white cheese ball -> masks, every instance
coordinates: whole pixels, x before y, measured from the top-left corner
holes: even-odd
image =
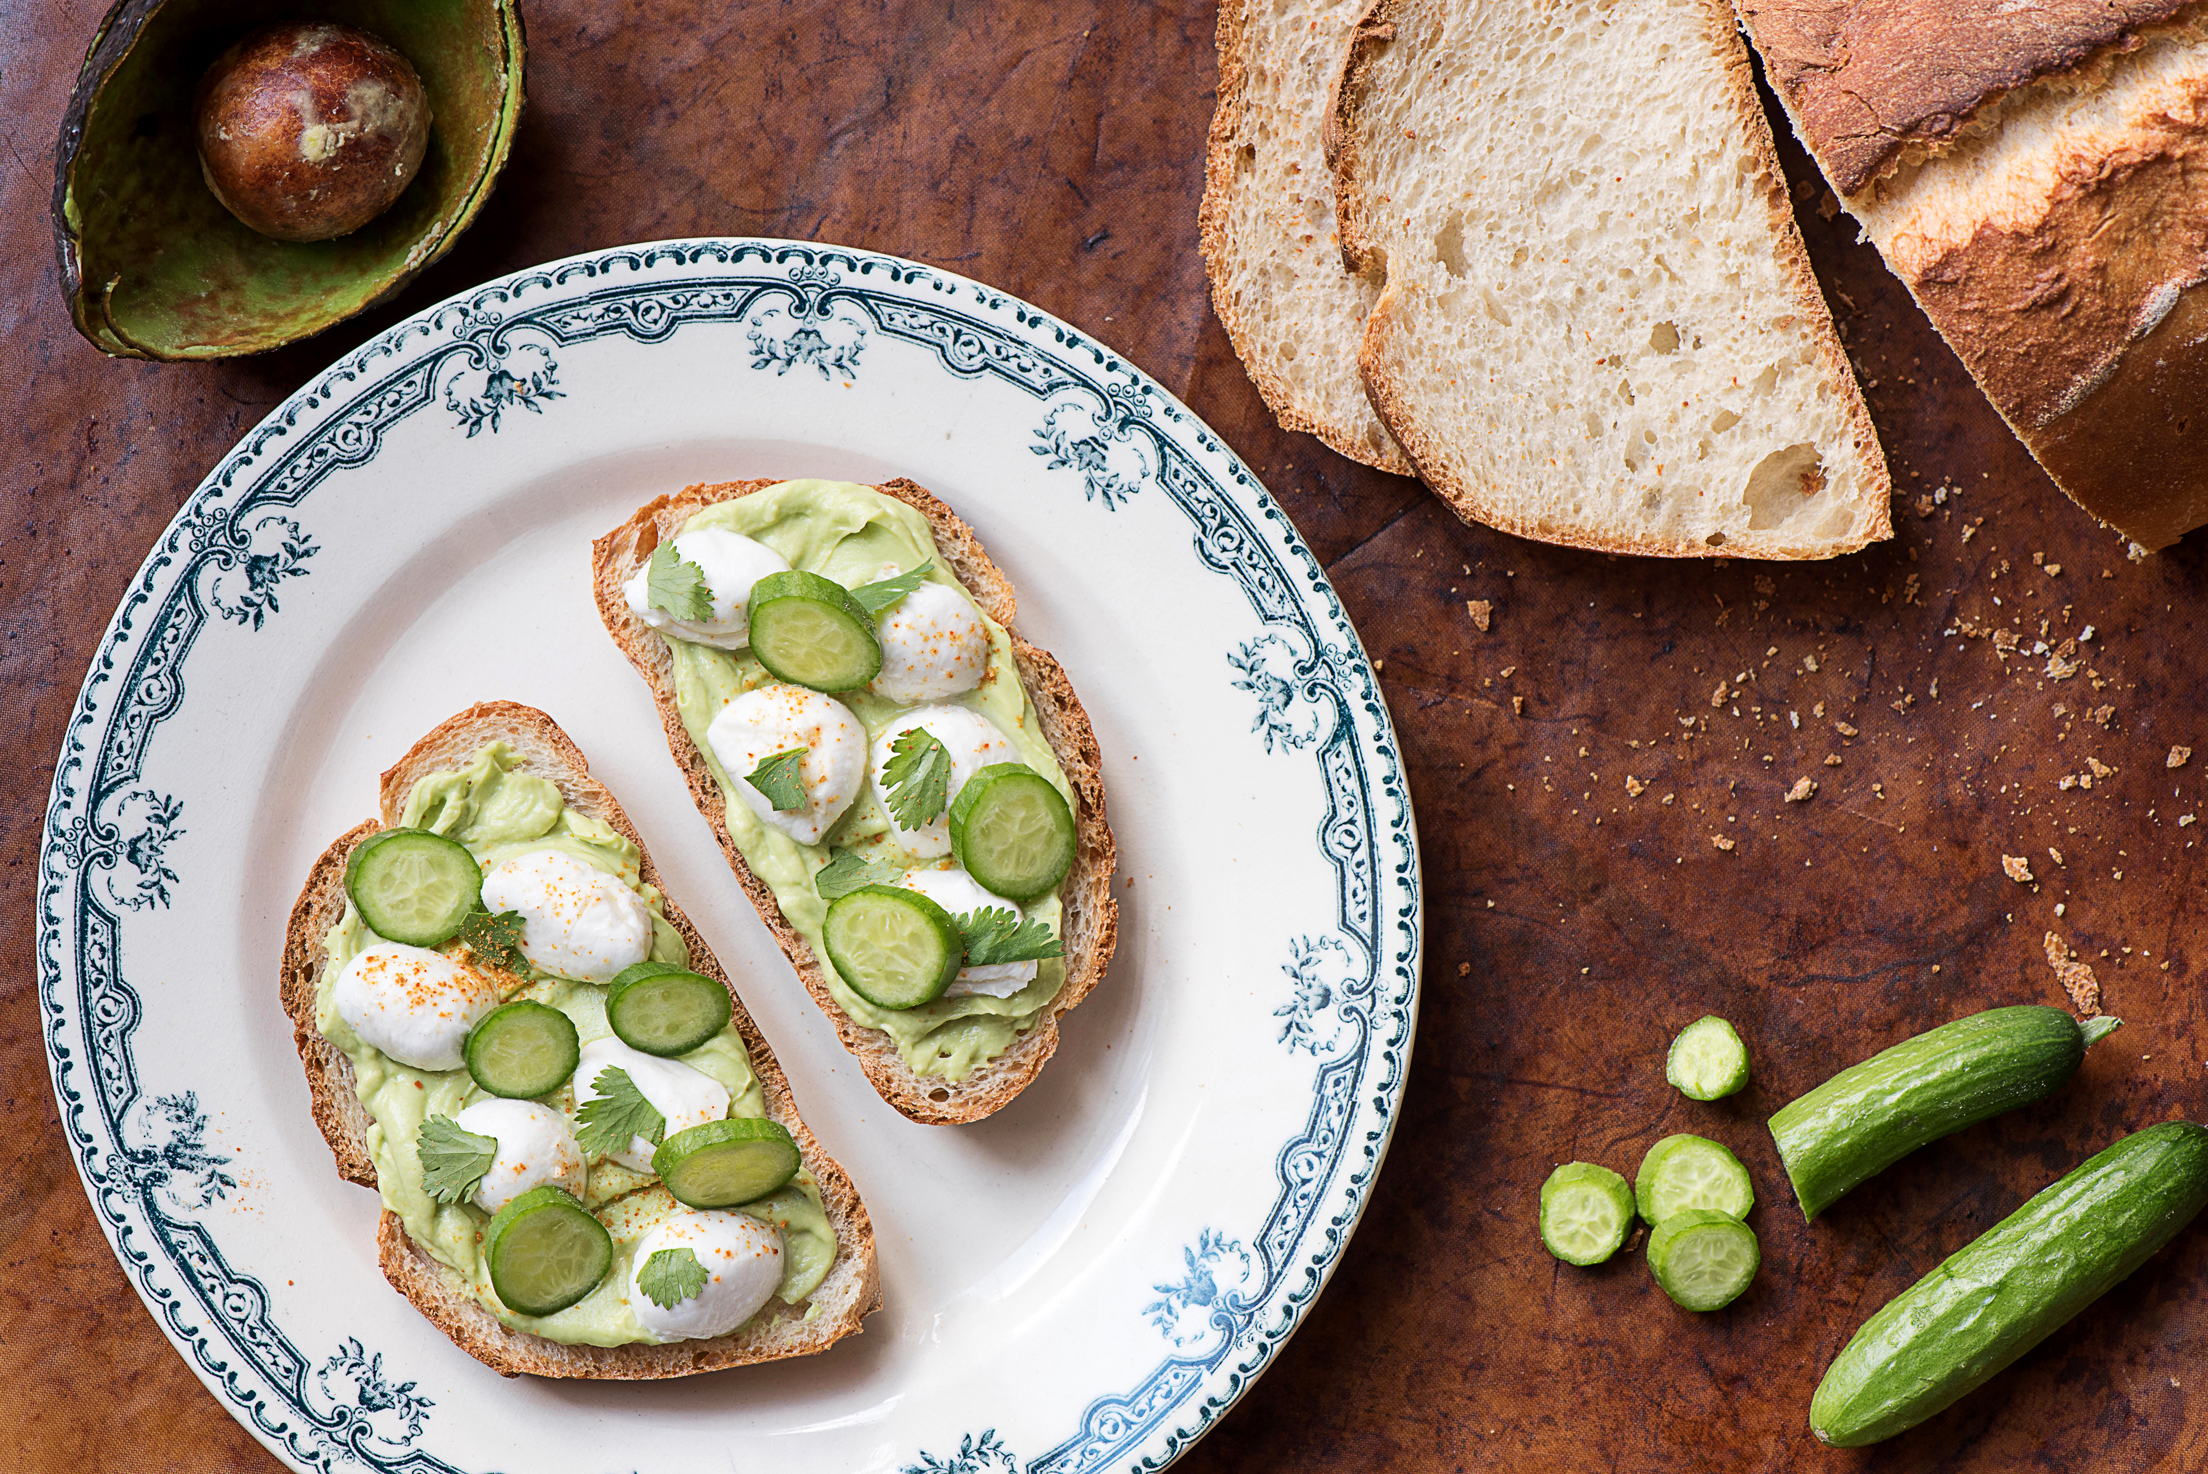
[[[676,556],[697,566],[705,577],[712,603],[711,617],[703,621],[683,620],[651,605],[649,597],[649,561],[626,583],[623,593],[630,608],[646,625],[687,641],[727,649],[742,649],[749,644],[748,603],[751,590],[760,578],[789,569],[788,562],[766,545],[740,534],[715,527],[681,533],[672,541]]]
[[[581,1197],[586,1185],[586,1165],[566,1115],[536,1102],[510,1099],[486,1099],[464,1108],[453,1119],[462,1130],[497,1139],[497,1156],[475,1192],[473,1201],[493,1215],[516,1197],[536,1187],[549,1184]]]
[[[952,916],[987,909],[1009,910],[1016,919],[1023,915],[1020,906],[983,888],[964,869],[956,867],[908,870],[895,884],[926,896]],[[1036,977],[1039,965],[1036,960],[962,968],[946,990],[945,997],[978,994],[1002,998],[1016,994]]]
[[[643,898],[620,878],[561,850],[540,850],[513,857],[491,870],[484,878],[481,901],[491,912],[517,911],[524,920],[522,950],[534,966],[557,976],[583,981],[607,982],[628,966],[648,959],[653,941],[653,917]]]
[[[736,697],[709,723],[707,741],[737,796],[762,822],[802,844],[816,844],[850,806],[864,783],[867,751],[864,726],[850,710],[832,696],[795,685],[768,683]],[[804,801],[797,809],[780,810],[746,778],[767,758],[795,748],[807,749],[795,767]]]
[[[974,689],[980,684],[989,656],[989,638],[980,612],[963,592],[941,583],[923,582],[888,612],[877,625],[883,665],[870,687],[876,694],[901,703],[933,701]]]
[[[464,1044],[472,1027],[500,1001],[493,980],[434,950],[381,940],[364,949],[345,965],[332,990],[336,1011],[361,1040],[401,1064],[426,1071],[449,1071],[464,1065]]]
[[[595,1083],[603,1070],[616,1067],[626,1072],[644,1098],[666,1119],[662,1141],[685,1129],[727,1116],[732,1098],[726,1086],[704,1073],[678,1061],[644,1054],[612,1036],[583,1046],[572,1083],[578,1109],[601,1094]],[[640,1135],[633,1137],[627,1149],[610,1154],[610,1159],[634,1171],[650,1174],[656,1145]]]
[[[919,858],[936,858],[950,854],[947,808],[965,782],[984,766],[1021,760],[1009,739],[988,719],[964,707],[944,705],[919,708],[894,720],[873,743],[869,759],[874,790],[891,822],[891,837],[907,852]],[[925,728],[945,749],[952,763],[944,812],[918,829],[906,829],[895,817],[883,771],[892,759],[895,740],[913,728]]]
[[[783,1242],[778,1227],[736,1211],[679,1208],[653,1226],[636,1245],[630,1280],[629,1306],[647,1331],[663,1340],[712,1338],[730,1333],[756,1314],[780,1285],[783,1275]],[[665,1308],[646,1296],[636,1282],[655,1253],[688,1248],[708,1277],[704,1286],[694,1295]]]

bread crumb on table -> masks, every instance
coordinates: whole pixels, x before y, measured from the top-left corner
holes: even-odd
[[[2183,767],[2189,760],[2193,750],[2186,746],[2172,746],[2166,758],[2166,768],[2175,769]]]
[[[1795,803],[1805,802],[1815,794],[1818,786],[1814,780],[1806,776],[1798,779],[1784,796],[1784,802]]]
[[[2101,1013],[2100,989],[2093,970],[2086,964],[2076,959],[2076,954],[2057,933],[2049,931],[2044,934],[2043,946],[2046,957],[2078,1014],[2087,1019]]]
[[[2002,855],[2001,866],[2006,876],[2019,883],[2031,883],[2034,879],[2027,858],[2022,856]]]
[[[1727,852],[1733,851],[1736,847],[1736,842],[1728,837],[1721,835],[1712,835],[1711,842],[1716,849]]]
[[[1470,617],[1477,630],[1482,633],[1490,632],[1493,607],[1492,600],[1468,600],[1466,606]]]

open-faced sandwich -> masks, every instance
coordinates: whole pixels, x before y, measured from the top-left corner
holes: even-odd
[[[969,1123],[1001,1107],[1030,1082],[1058,1046],[1057,1017],[1080,1002],[1103,974],[1116,941],[1115,846],[1105,816],[1099,754],[1088,719],[1058,663],[1013,631],[1014,592],[964,522],[918,485],[794,480],[700,485],[650,503],[595,544],[594,583],[600,616],[649,685],[677,762],[762,918],[879,1093],[906,1116],[925,1123]]]
[[[380,816],[343,835],[320,856],[290,916],[281,985],[320,1125],[344,1177],[380,1192],[379,1259],[388,1280],[461,1348],[506,1375],[658,1379],[815,1352],[854,1332],[881,1300],[873,1234],[858,1193],[799,1118],[784,1074],[699,935],[669,898],[627,817],[553,720],[528,706],[498,701],[469,708],[428,734],[381,777]]]

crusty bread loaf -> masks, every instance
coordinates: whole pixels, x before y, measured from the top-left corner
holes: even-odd
[[[1933,7],[1848,0],[1741,0],[1741,10],[1794,125],[1841,198],[2026,445],[2073,500],[2138,543],[2161,548],[2208,518],[2208,370],[2208,7],[2166,0],[2054,0],[2026,7],[1985,0]]]
[[[313,1112],[343,1178],[374,1189],[377,1173],[367,1140],[368,1116],[356,1093],[351,1062],[325,1040],[315,1025],[315,985],[325,960],[324,936],[345,913],[345,863],[359,840],[398,820],[415,780],[431,772],[463,767],[489,742],[502,739],[516,751],[521,770],[554,781],[568,805],[611,826],[640,849],[642,879],[661,890],[666,917],[689,945],[692,969],[730,988],[733,1018],[766,1098],[770,1117],[789,1130],[819,1188],[837,1243],[837,1261],[803,1307],[757,1321],[733,1334],[712,1339],[606,1348],[562,1343],[508,1328],[478,1302],[460,1276],[415,1245],[394,1213],[383,1211],[378,1228],[379,1260],[388,1280],[459,1346],[504,1375],[630,1379],[673,1377],[816,1352],[862,1329],[862,1319],[882,1303],[874,1238],[867,1212],[844,1169],[822,1149],[798,1113],[785,1075],[715,958],[668,891],[630,821],[609,792],[590,777],[584,756],[549,716],[519,703],[487,701],[442,722],[381,777],[380,816],[344,834],[319,857],[290,915],[281,972],[281,996],[309,1082]]]
[[[1221,0],[1217,29],[1218,101],[1209,136],[1200,239],[1216,312],[1264,401],[1285,429],[1310,433],[1344,455],[1384,470],[1408,475],[1412,466],[1379,420],[1364,391],[1356,360],[1362,328],[1381,284],[1378,275],[1344,271],[1322,138],[1326,105],[1343,52],[1367,0],[1295,0],[1291,3]]]
[[[659,545],[704,507],[780,484],[766,479],[697,486],[652,501],[594,544],[594,588],[601,618],[618,646],[645,679],[659,710],[668,743],[694,797],[761,918],[876,1090],[903,1114],[925,1124],[959,1124],[981,1119],[1007,1103],[1031,1082],[1058,1046],[1058,1016],[1076,1006],[1100,980],[1116,945],[1118,905],[1109,892],[1117,851],[1105,814],[1100,754],[1086,714],[1057,661],[1016,633],[1014,592],[967,525],[942,503],[910,480],[897,479],[873,489],[911,505],[927,517],[943,562],[985,611],[1011,634],[1014,659],[1040,728],[1076,794],[1077,852],[1062,892],[1065,980],[1049,1011],[1005,1052],[958,1081],[914,1075],[887,1034],[852,1021],[833,1000],[820,960],[802,935],[785,919],[770,887],[750,869],[728,831],[724,795],[681,720],[672,683],[672,659],[665,641],[630,611],[622,587]]]
[[[1352,267],[1387,275],[1362,340],[1360,364],[1374,406],[1422,476],[1460,515],[1527,537],[1611,551],[1680,556],[1827,557],[1888,535],[1890,484],[1881,449],[1802,246],[1732,14],[1721,0],[1628,0],[1581,8],[1449,0],[1375,0],[1346,54],[1327,133],[1345,252]]]

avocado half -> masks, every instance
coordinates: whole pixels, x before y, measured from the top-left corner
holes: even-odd
[[[516,0],[120,0],[103,20],[74,89],[57,147],[53,216],[63,289],[78,331],[110,355],[169,360],[219,358],[264,351],[311,336],[389,296],[447,251],[481,208],[509,151],[523,102],[524,37]],[[405,54],[422,78],[434,118],[426,157],[413,183],[385,213],[349,236],[309,244],[275,240],[245,227],[220,204],[202,178],[191,127],[193,92],[203,72],[230,43],[262,25],[295,20],[337,21],[371,32]]]

